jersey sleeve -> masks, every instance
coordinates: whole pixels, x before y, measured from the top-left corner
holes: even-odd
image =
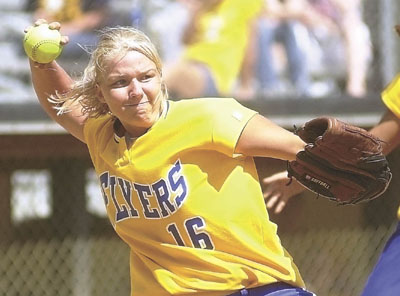
[[[233,99],[221,99],[221,106],[218,107],[219,110],[223,110],[223,112],[218,112],[215,114],[212,128],[212,140],[215,145],[217,150],[229,156],[235,156],[234,151],[238,140],[248,122],[257,112],[241,105],[240,103]]]
[[[400,117],[400,74],[398,74],[389,84],[383,91],[382,94],[382,99],[388,109],[392,111],[399,119]],[[397,217],[400,221],[400,208],[399,206],[397,213]]]
[[[84,126],[84,138],[89,150],[89,152],[93,162],[96,163],[97,156],[102,149],[102,147],[106,145],[108,141],[114,137],[113,128],[113,120],[111,116],[107,115],[97,118],[89,118],[86,122]]]
[[[383,91],[382,94],[382,99],[387,108],[393,112],[396,116],[400,118],[400,74],[398,74],[389,84]]]

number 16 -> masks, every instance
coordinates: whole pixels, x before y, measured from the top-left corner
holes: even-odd
[[[193,247],[203,249],[209,249],[211,250],[215,248],[212,242],[211,238],[207,232],[201,230],[205,228],[205,224],[204,220],[200,217],[195,217],[185,221],[184,225],[187,233],[193,245]],[[172,235],[176,242],[180,246],[185,246],[182,238],[175,223],[173,223],[168,225],[167,230]]]

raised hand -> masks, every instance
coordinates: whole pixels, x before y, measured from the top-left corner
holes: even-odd
[[[271,210],[276,214],[280,214],[291,198],[299,194],[306,189],[301,185],[294,179],[290,180],[287,176],[286,170],[281,172],[277,173],[263,179],[262,182],[264,186],[264,196],[266,203],[267,208]]]

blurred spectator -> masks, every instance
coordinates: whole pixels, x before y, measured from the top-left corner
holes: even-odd
[[[354,97],[363,97],[366,93],[366,82],[369,64],[371,60],[371,47],[368,29],[362,20],[361,13],[360,0],[265,0],[266,9],[260,17],[255,28],[256,41],[253,47],[249,48],[248,57],[255,56],[255,58],[248,58],[243,65],[241,80],[238,85],[238,94],[249,96],[257,91],[264,97],[278,98],[283,95],[288,96],[302,96],[321,97],[337,90],[341,80],[345,81],[345,92]]]
[[[140,7],[139,4],[136,6],[135,11],[141,10],[152,11],[146,14],[147,18],[146,25],[138,26],[140,29],[144,29],[149,36],[151,36],[152,40],[156,45],[164,62],[164,67],[166,67],[177,62],[181,56],[184,48],[183,37],[184,32],[189,20],[189,11],[185,3],[187,0],[159,0],[157,1],[151,0],[146,3],[146,7]],[[136,27],[137,22],[134,21]]]
[[[315,39],[316,44],[320,45],[322,59],[320,62],[324,67],[326,72],[331,75],[336,71],[343,77],[345,81],[344,91],[349,95],[356,98],[362,98],[367,92],[366,84],[368,73],[368,69],[372,59],[372,51],[369,30],[363,20],[362,13],[362,4],[360,0],[307,0],[310,6],[306,10],[308,14],[305,17],[306,23]],[[312,55],[309,60],[310,60],[316,55]],[[342,64],[342,68],[337,67]]]
[[[248,43],[251,21],[257,16],[261,9],[263,0],[251,0],[247,1],[237,0],[186,0],[182,1],[188,10],[188,22],[183,33],[184,48],[180,60],[169,67],[166,65],[164,74],[167,86],[172,96],[176,98],[186,98],[204,96],[230,95],[238,76]]]
[[[260,18],[258,24],[258,61],[256,70],[259,89],[264,96],[275,96],[281,93],[287,93],[292,90],[291,95],[308,96],[310,84],[310,75],[305,48],[301,43],[301,30],[305,30],[302,20],[302,12],[304,8],[300,0],[286,0],[282,1],[276,0],[265,0],[266,8],[264,14]],[[287,68],[287,75],[291,83],[290,85],[283,84],[280,77],[278,59],[274,57],[274,51],[276,42],[282,44],[286,54]]]
[[[97,41],[97,37],[96,30],[110,24],[111,16],[109,6],[109,0],[28,0],[28,11],[32,11],[34,19],[44,18],[48,21],[58,21],[63,23],[61,34],[69,36],[70,40],[69,44],[63,49],[63,53],[60,59],[60,63],[63,64],[63,59],[67,60],[67,66],[71,63],[71,59],[87,59],[87,54],[83,48],[96,45]]]
[[[265,7],[262,13],[254,25],[252,46],[248,48],[247,58],[245,60],[242,67],[240,79],[237,86],[236,95],[244,99],[256,98],[255,94],[266,99],[277,99],[283,97],[303,97],[314,96],[312,77],[309,60],[308,61],[310,45],[307,17],[310,17],[310,12],[307,11],[309,4],[306,0],[264,0]],[[319,13],[317,14],[311,18],[316,22],[319,17]]]
[[[254,69],[257,62],[258,64],[258,54],[259,52],[258,47],[259,43],[258,28],[258,22],[259,18],[257,16],[250,24],[249,38],[245,54],[238,77],[237,77],[233,92],[233,96],[237,99],[241,101],[248,101],[256,98],[255,86],[254,88],[256,77],[255,79]]]
[[[368,69],[372,59],[372,48],[369,30],[363,20],[362,13],[361,0],[331,0],[334,6],[338,9],[340,17],[338,23],[344,37],[346,53],[347,63],[346,71],[347,75],[346,88],[346,92],[353,97],[362,97],[367,93],[366,85]]]

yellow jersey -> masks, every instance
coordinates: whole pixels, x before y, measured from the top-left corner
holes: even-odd
[[[276,282],[284,282],[304,288],[304,283],[291,257],[284,249],[277,234],[277,226],[269,220],[253,157],[234,154],[235,146],[246,124],[257,112],[246,108],[233,99],[223,98],[208,98],[166,102],[163,113],[157,122],[128,149],[124,138],[116,135],[114,125],[119,122],[109,115],[87,120],[84,130],[85,138],[96,171],[98,175],[109,219],[116,232],[130,246],[130,258],[132,295],[226,295],[245,287],[254,287]]]
[[[382,99],[386,106],[389,110],[398,117],[400,118],[400,74],[398,74],[384,90],[382,93]],[[398,219],[400,219],[400,206],[397,213]]]
[[[250,33],[250,24],[261,10],[263,6],[263,0],[224,0],[213,9],[202,15],[198,21],[198,32],[195,38],[196,42],[187,46],[184,53],[185,58],[206,64],[209,68],[212,75],[215,80],[218,91],[222,94],[229,94],[232,90],[238,76],[246,50]]]

